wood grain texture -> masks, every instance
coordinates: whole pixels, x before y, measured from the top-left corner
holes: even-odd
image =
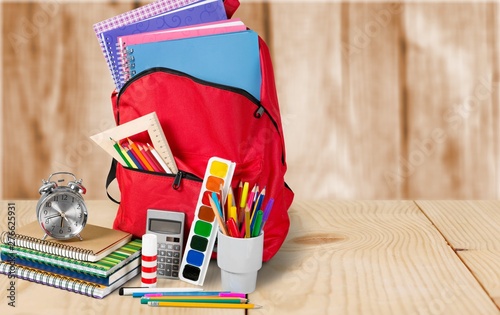
[[[59,289],[22,280],[15,280],[16,296],[16,305],[15,309],[9,306],[6,297],[0,298],[0,314],[33,314],[36,309],[36,314],[63,314],[68,313],[80,315],[119,314],[167,314],[245,314],[244,310],[197,309],[175,308],[151,308],[145,305],[141,305],[139,300],[131,297],[119,296],[117,290],[103,299],[96,299]],[[89,211],[89,223],[111,227],[117,208],[111,201],[86,201]],[[36,201],[15,201],[16,210],[15,221],[17,228],[36,220],[35,211]],[[209,267],[203,289],[208,290],[220,290],[220,270],[214,260]],[[9,221],[7,217],[7,202],[0,201],[0,231],[5,231]],[[182,281],[158,279],[158,287],[193,287]],[[0,288],[5,289],[9,287],[10,278],[0,275]],[[140,287],[140,275],[126,284],[132,286]]]
[[[259,271],[257,290],[249,297],[267,306],[254,313],[265,314],[481,314],[499,314],[498,310],[487,294],[453,251],[439,232],[415,204],[410,201],[354,201],[304,202],[295,202],[290,211],[292,227],[286,241],[276,256]]]
[[[500,14],[498,2],[436,2],[280,1],[261,1],[242,0],[236,15],[268,42],[272,55],[286,141],[288,169],[286,180],[295,192],[297,199],[409,199],[420,198],[497,199],[500,195],[500,61]],[[4,198],[36,198],[40,180],[55,171],[69,170],[84,179],[89,198],[106,198],[104,184],[110,158],[89,140],[89,136],[113,126],[110,97],[113,87],[112,80],[92,29],[92,24],[152,1],[50,1],[42,2],[4,2],[0,3],[2,19],[2,111],[1,122],[2,174],[0,182],[0,195]]]
[[[499,197],[499,189],[496,175],[498,134],[498,98],[493,97],[498,91],[498,53],[495,35],[498,31],[498,2],[484,2],[482,3],[407,3],[404,8],[404,26],[406,42],[405,65],[407,69],[405,90],[408,112],[408,130],[405,179],[408,185],[408,195],[417,199],[495,199]]]
[[[106,170],[112,160],[90,140],[89,136],[112,127],[114,123],[111,110],[110,98],[113,84],[92,27],[94,23],[132,8],[130,3],[113,4],[76,2],[66,3],[53,1],[37,3],[3,3],[3,58],[2,75],[4,79],[3,110],[3,147],[4,157],[2,173],[3,181],[10,184],[4,186],[3,195],[9,198],[35,198],[42,179],[46,179],[53,172],[64,170],[73,172],[78,178],[83,178],[90,198],[103,197]]]
[[[496,305],[500,308],[500,227],[500,201],[447,201],[417,201],[417,204],[436,227],[478,280],[493,299]]]
[[[336,196],[347,198],[362,196],[366,198],[396,198],[402,195],[398,185],[390,189],[384,177],[388,165],[396,163],[400,145],[400,134],[396,132],[401,124],[399,112],[400,102],[399,97],[399,69],[398,51],[399,43],[399,18],[390,12],[390,4],[331,3],[325,2],[315,3],[294,2],[290,3],[272,3],[271,8],[272,45],[274,54],[274,63],[287,147],[289,168],[287,178],[291,187],[296,188],[297,199],[312,197],[320,199]],[[381,25],[377,20],[382,12],[388,12],[387,20]]]

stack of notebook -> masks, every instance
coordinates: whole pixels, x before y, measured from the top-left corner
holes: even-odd
[[[167,68],[182,72],[202,80],[243,89],[253,95],[256,99],[260,99],[261,79],[258,34],[248,29],[240,19],[228,19],[223,0],[158,0],[150,4],[95,24],[94,28],[118,92],[128,82],[153,68]]]
[[[135,276],[140,273],[141,240],[132,240],[132,234],[94,225],[87,224],[81,234],[83,240],[75,239],[63,241],[52,239],[40,240],[44,234],[37,221],[17,229],[16,234],[2,233],[0,248],[1,252],[0,273],[11,276],[97,298],[103,298]]]

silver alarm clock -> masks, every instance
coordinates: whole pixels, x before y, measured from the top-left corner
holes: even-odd
[[[77,180],[74,174],[67,172],[58,172],[50,175],[47,180],[42,180],[42,186],[38,189],[41,196],[36,207],[36,212],[39,224],[45,233],[42,239],[44,239],[48,236],[61,240],[65,240],[77,237],[82,240],[80,233],[86,225],[88,214],[87,208],[82,196],[86,191],[82,184],[82,180]],[[56,175],[69,175],[73,177],[73,180],[69,181],[66,186],[60,186],[57,184],[65,180],[63,178],[58,181],[51,181],[51,178]]]

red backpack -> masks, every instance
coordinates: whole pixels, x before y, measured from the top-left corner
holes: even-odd
[[[265,42],[259,37],[262,82],[260,101],[244,90],[201,80],[184,73],[165,68],[153,68],[134,76],[120,91],[112,94],[113,110],[117,126],[155,111],[169,144],[179,170],[177,174],[162,174],[126,168],[114,162],[107,182],[108,186],[115,176],[121,193],[121,199],[117,215],[114,222],[114,228],[130,232],[139,238],[145,233],[147,208],[185,212],[186,216],[185,238],[187,238],[194,215],[201,186],[209,158],[216,156],[237,163],[231,187],[235,187],[240,179],[250,183],[250,188],[255,184],[266,188],[266,196],[274,197],[274,205],[264,228],[264,247],[263,262],[272,258],[281,246],[288,232],[289,226],[288,210],[294,195],[283,179],[287,168],[283,132],[270,54]],[[130,138],[135,142],[148,142],[148,133],[142,133]]]

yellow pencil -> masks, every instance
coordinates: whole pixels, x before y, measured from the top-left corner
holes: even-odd
[[[202,303],[180,302],[158,302],[152,301],[147,304],[153,307],[176,307],[199,308],[214,308],[237,309],[255,309],[263,307],[255,304],[246,304],[224,303]]]
[[[230,206],[229,212],[228,215],[228,219],[233,218],[236,224],[239,225],[239,219],[237,213],[237,207],[235,206]]]
[[[250,208],[247,204],[247,206],[245,209],[245,223],[244,221],[245,227],[245,238],[250,238],[251,233],[250,228]]]

